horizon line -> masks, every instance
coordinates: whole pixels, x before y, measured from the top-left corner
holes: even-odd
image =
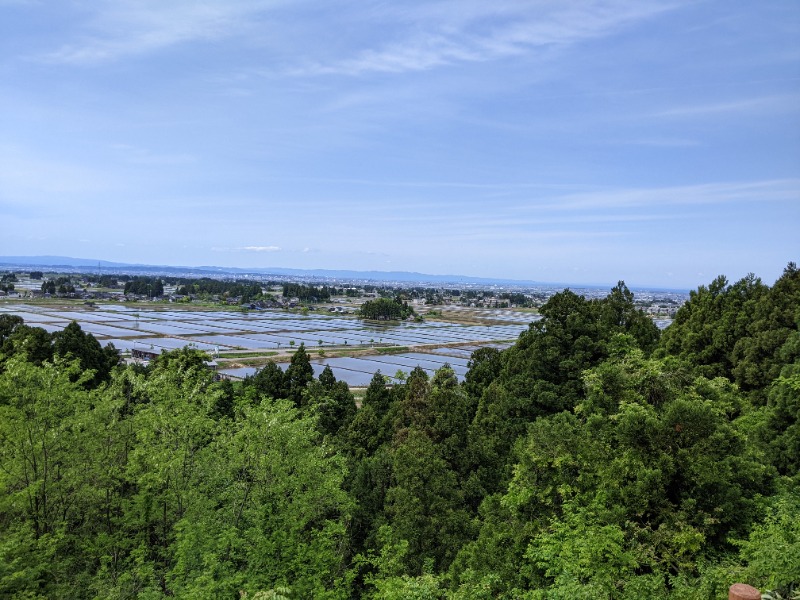
[[[387,271],[375,269],[364,270],[348,268],[334,269],[327,268],[267,267],[242,267],[211,265],[181,265],[134,263],[51,255],[36,255],[32,256],[0,256],[0,265],[26,267],[67,267],[72,269],[95,268],[103,269],[118,268],[172,269],[208,271],[214,270],[233,275],[237,272],[245,274],[292,276],[279,271],[292,271],[309,274],[316,272],[325,273],[347,272],[353,274],[364,274],[363,279],[377,281],[365,275],[372,274],[392,275],[396,274],[419,276],[418,283],[475,283],[498,284],[502,283],[521,286],[530,286],[561,287],[565,289],[596,288],[611,288],[624,279],[620,279],[613,283],[579,283],[575,282],[527,280],[499,277],[491,277],[457,274],[435,274],[404,270]],[[637,285],[628,287],[632,290],[688,292],[695,288],[671,287],[664,285]],[[36,259],[54,259],[81,262],[86,264],[27,262]],[[329,279],[346,278],[359,278],[354,276],[310,275]]]

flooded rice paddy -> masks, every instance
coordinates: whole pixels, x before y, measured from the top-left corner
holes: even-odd
[[[376,370],[387,376],[406,374],[418,366],[430,374],[447,363],[463,380],[471,353],[480,347],[493,346],[500,348],[510,346],[538,315],[512,310],[471,310],[457,316],[468,317],[463,323],[443,320],[379,324],[358,319],[314,313],[305,316],[278,310],[241,312],[233,310],[162,310],[123,305],[104,305],[98,309],[65,310],[44,306],[19,304],[0,306],[0,312],[20,315],[28,325],[43,327],[49,332],[60,331],[74,320],[87,332],[92,333],[103,345],[110,343],[123,352],[134,350],[166,351],[189,346],[212,353],[261,352],[271,351],[286,352],[304,343],[313,358],[312,362],[317,376],[327,364],[338,378],[353,386],[367,386]],[[395,346],[407,351],[389,354],[372,354],[349,357],[317,358],[320,350],[375,350]],[[256,373],[254,366],[220,370],[233,378]],[[448,316],[456,313],[448,309]]]

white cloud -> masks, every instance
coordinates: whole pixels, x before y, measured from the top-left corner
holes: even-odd
[[[270,246],[255,246],[233,247],[227,247],[217,246],[211,247],[211,251],[216,252],[278,252],[282,250],[282,247],[272,245]]]
[[[247,246],[245,247],[239,248],[236,250],[242,250],[252,252],[276,252],[281,251],[281,247],[275,246]]]

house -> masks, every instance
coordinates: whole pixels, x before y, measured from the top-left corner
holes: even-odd
[[[131,352],[132,358],[138,360],[148,362],[160,356],[160,352],[157,352],[152,349],[148,350],[133,348]]]

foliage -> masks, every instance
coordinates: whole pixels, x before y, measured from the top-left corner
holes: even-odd
[[[259,397],[263,397],[277,399],[287,398],[289,391],[289,384],[285,373],[277,364],[272,361],[268,361],[264,367],[256,372],[253,376],[248,376],[244,381],[244,387],[254,387]]]
[[[70,278],[66,276],[60,276],[54,279],[49,279],[43,282],[40,288],[43,293],[47,293],[55,295],[67,295],[75,292],[75,288]]]
[[[284,298],[290,298],[297,297],[300,301],[311,302],[324,302],[330,300],[331,294],[331,289],[327,286],[317,287],[309,285],[290,283],[285,283],[282,287],[282,294]]]
[[[747,565],[744,570],[744,576],[753,584],[787,597],[800,591],[800,497],[795,486],[776,496],[764,520],[754,526],[747,539],[740,542],[741,556]]]
[[[403,320],[414,314],[413,309],[406,302],[393,298],[377,298],[363,303],[359,310],[359,315],[365,319],[380,320]]]
[[[342,460],[327,455],[325,447],[317,444],[312,420],[301,418],[287,401],[265,401],[255,407],[243,407],[234,427],[220,434],[198,455],[198,467],[205,475],[197,481],[187,511],[176,525],[176,561],[171,576],[176,594],[191,598],[231,596],[239,589],[254,591],[276,585],[291,587],[300,597],[342,597],[341,593],[326,593],[334,586],[341,562],[338,549],[343,537],[348,505],[346,494],[341,490]]]
[[[0,315],[0,367],[3,361],[3,356],[24,355],[31,362],[38,365],[55,357],[78,359],[81,369],[86,371],[85,384],[89,387],[95,387],[104,382],[108,382],[112,369],[119,363],[119,354],[112,344],[108,344],[104,347],[90,334],[83,332],[77,322],[73,321],[62,330],[49,334],[43,328],[26,326],[21,317],[9,315]]]
[[[85,334],[76,321],[72,321],[65,329],[52,334],[53,346],[53,352],[55,356],[68,357],[78,359],[81,367],[84,371],[93,371],[93,376],[87,383],[94,386],[109,379],[112,368],[118,364],[120,356],[112,344],[108,344],[104,349],[92,334]]]
[[[204,297],[215,295],[230,297],[240,298],[243,303],[252,301],[262,297],[262,288],[260,284],[247,282],[235,281],[227,281],[209,278],[202,278],[198,279],[181,279],[175,293],[182,295],[198,295]]]
[[[299,347],[294,353],[291,359],[290,364],[285,373],[288,386],[288,398],[294,401],[297,407],[304,403],[304,391],[306,387],[313,379],[313,368],[310,363],[310,358],[305,349],[304,343],[301,343]]]
[[[743,390],[752,392],[754,396],[763,399],[761,392],[779,375],[782,365],[788,363],[784,347],[797,329],[800,315],[800,272],[794,263],[789,263],[782,275],[771,289],[751,274],[730,286],[724,276],[717,277],[708,287],[703,286],[690,294],[690,299],[677,313],[674,322],[665,332],[658,352],[659,356],[674,355],[692,364],[696,373],[708,377],[723,376],[737,382]],[[800,357],[800,348],[795,348],[795,357]]]
[[[394,380],[376,372],[358,409],[351,390],[326,367],[317,378],[303,343],[284,370],[273,362],[242,382],[216,381],[203,353],[188,349],[163,354],[146,367],[116,365],[118,355],[73,324],[53,335],[0,313],[0,596],[12,598],[424,598],[460,600],[507,598],[641,598],[704,599],[722,597],[734,581],[752,583],[773,597],[792,598],[800,585],[800,342],[796,270],[791,264],[772,288],[751,276],[731,286],[722,278],[695,292],[674,326],[661,337],[621,282],[602,300],[588,300],[567,290],[552,297],[541,309],[542,317],[508,350],[481,349],[473,354],[463,383],[448,365],[430,376],[419,367]]]
[[[510,453],[515,441],[525,434],[529,424],[538,418],[573,409],[584,397],[583,371],[601,363],[613,350],[612,341],[618,333],[628,334],[634,344],[646,351],[652,349],[658,338],[658,329],[634,304],[632,295],[621,281],[604,300],[588,300],[568,290],[555,295],[541,308],[542,319],[532,324],[520,337],[516,345],[500,355],[488,349],[479,350],[472,356],[466,388],[479,399],[474,420],[470,426],[470,444],[475,463],[472,486],[477,494],[476,503],[484,495],[499,491],[511,475]]]
[[[164,292],[163,283],[160,278],[154,277],[136,276],[125,283],[124,290],[125,295],[132,294],[144,296],[151,298],[162,297]]]

